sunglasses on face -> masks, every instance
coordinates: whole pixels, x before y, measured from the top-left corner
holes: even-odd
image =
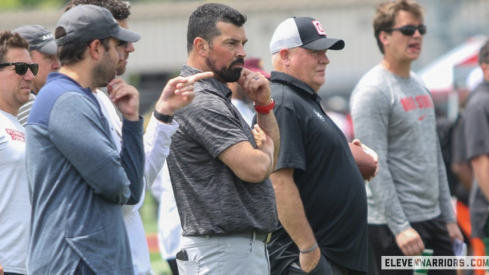
[[[390,29],[386,30],[386,32],[399,31],[404,35],[406,36],[410,36],[414,35],[415,31],[418,30],[421,35],[422,35],[426,34],[427,31],[427,27],[423,24],[422,24],[418,26],[410,25],[408,25],[397,28]]]
[[[121,40],[120,39],[117,45],[117,47],[124,47],[124,48],[128,47],[129,43],[129,42]]]
[[[14,63],[4,63],[0,64],[0,68],[14,65],[15,67],[15,72],[19,75],[24,75],[26,74],[28,69],[30,69],[34,76],[36,76],[38,72],[39,65],[36,63],[29,64],[24,62],[16,62]]]

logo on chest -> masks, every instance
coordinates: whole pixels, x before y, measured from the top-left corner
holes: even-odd
[[[25,142],[25,134],[23,132],[13,129],[5,128],[6,133],[10,135],[12,140],[15,141]]]
[[[413,97],[409,97],[401,98],[400,102],[401,102],[402,105],[405,112],[407,112],[419,109],[419,110],[424,109],[433,109],[434,105],[432,100],[430,96],[426,95],[421,95],[419,96]],[[426,117],[426,115],[422,115],[418,117],[418,121],[423,121]]]
[[[313,109],[313,110],[316,115],[321,121],[325,121],[325,119],[322,114],[315,109]]]
[[[433,103],[431,97],[427,95],[422,95],[414,97],[409,97],[401,98],[401,103],[405,111],[411,111],[417,109],[433,108]]]

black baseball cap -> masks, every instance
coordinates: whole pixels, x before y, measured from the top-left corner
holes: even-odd
[[[46,28],[40,25],[23,25],[13,30],[12,32],[17,33],[29,43],[29,51],[36,50],[46,54],[53,55],[57,53],[57,46],[53,34]]]
[[[112,37],[127,42],[137,42],[141,37],[140,35],[127,29],[121,28],[108,9],[93,5],[77,5],[63,14],[58,22],[57,27],[62,27],[66,30],[66,35],[56,39],[56,45],[61,46],[70,43],[88,42],[97,39],[102,39]]]
[[[315,50],[324,50],[328,49],[335,50],[340,50],[344,48],[345,44],[342,39],[328,38],[320,22],[310,17],[291,17],[279,24],[272,37],[270,44],[270,50],[272,54],[278,52],[284,48],[288,49],[298,47]]]

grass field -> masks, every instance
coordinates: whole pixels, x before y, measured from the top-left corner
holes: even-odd
[[[152,241],[149,242],[151,255],[150,256],[152,268],[155,275],[173,275],[167,263],[162,259],[160,254],[157,249],[157,245],[154,241],[155,235],[157,232],[157,207],[155,201],[150,193],[146,193],[145,200],[144,204],[140,210],[140,214],[142,218],[146,234]]]

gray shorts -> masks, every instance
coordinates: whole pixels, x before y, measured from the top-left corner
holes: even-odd
[[[230,235],[218,236],[212,235],[202,236],[182,237],[181,249],[177,256],[178,271],[180,275],[205,275],[209,274],[216,275],[243,275],[270,274],[270,268],[267,248],[264,240],[254,239],[251,232],[249,237]]]

